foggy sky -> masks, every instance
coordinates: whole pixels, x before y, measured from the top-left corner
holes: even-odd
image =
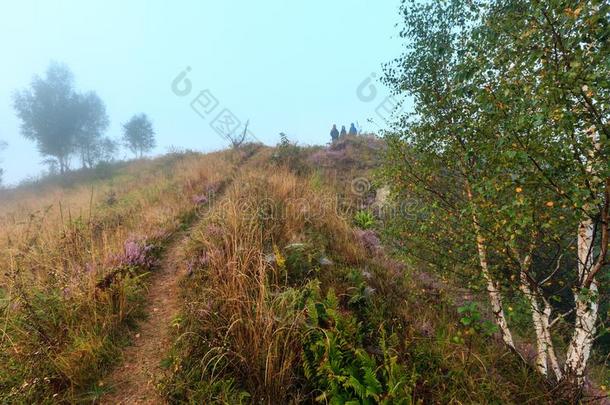
[[[382,64],[398,56],[401,49],[397,26],[399,0],[324,0],[202,1],[26,1],[2,0],[0,12],[0,46],[4,61],[0,78],[0,139],[9,142],[9,148],[0,154],[5,182],[11,184],[40,172],[40,158],[33,143],[19,135],[19,122],[12,107],[12,93],[29,85],[34,74],[43,75],[51,60],[64,63],[74,72],[77,91],[96,91],[105,103],[111,124],[106,134],[116,139],[121,136],[121,124],[137,113],[144,112],[152,119],[159,140],[155,153],[164,153],[170,145],[206,151],[222,148],[227,144],[209,125],[217,115],[226,110],[243,122],[249,119],[252,132],[263,143],[276,144],[282,131],[301,144],[320,144],[328,142],[331,124],[346,125],[356,121],[367,130],[385,126],[382,119],[387,93],[381,84],[363,83],[373,73],[380,75]],[[172,81],[188,67],[191,92],[180,97],[172,89]],[[207,115],[195,104],[198,114],[190,105],[203,92],[208,107],[217,106]],[[129,153],[122,151],[119,158],[128,157]]]

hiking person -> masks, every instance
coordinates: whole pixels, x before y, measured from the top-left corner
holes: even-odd
[[[339,136],[339,132],[337,129],[336,124],[333,124],[333,126],[331,130],[330,134],[332,141],[333,142],[337,141]]]
[[[342,126],[341,133],[340,131],[340,136],[341,138],[346,136],[347,134],[347,132],[345,126]]]
[[[349,135],[357,135],[358,132],[356,128],[354,123],[351,123],[351,125],[349,131]]]

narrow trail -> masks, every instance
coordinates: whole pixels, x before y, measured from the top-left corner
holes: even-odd
[[[165,251],[160,264],[155,272],[149,285],[146,304],[148,309],[148,317],[139,323],[139,330],[133,333],[133,345],[126,348],[123,353],[123,362],[106,377],[104,382],[112,391],[101,398],[101,404],[113,405],[118,404],[162,404],[166,402],[158,393],[155,386],[163,372],[159,364],[172,345],[171,324],[174,317],[179,313],[180,307],[179,281],[183,270],[179,267],[179,253],[182,242],[188,235],[188,231],[178,234]]]
[[[123,361],[104,380],[104,384],[112,390],[100,398],[99,403],[103,405],[128,405],[136,404],[141,405],[164,404],[168,402],[158,393],[156,385],[161,379],[163,372],[160,364],[171,347],[173,342],[171,326],[172,320],[179,314],[181,304],[179,283],[186,270],[180,267],[180,251],[184,241],[189,237],[192,227],[197,223],[196,219],[185,230],[178,232],[165,250],[160,264],[154,273],[148,288],[146,303],[148,310],[148,317],[139,323],[139,330],[133,334],[133,344],[123,351]],[[230,177],[216,192],[218,196],[222,195],[227,186],[233,181]],[[242,158],[234,172],[248,161],[255,154],[251,154]]]

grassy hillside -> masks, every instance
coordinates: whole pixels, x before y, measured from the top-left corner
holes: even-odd
[[[141,338],[139,332],[155,315],[147,299],[160,269],[172,270],[177,286],[177,312],[168,315],[169,342],[159,342],[149,360],[162,368],[150,378],[149,385],[161,399],[176,403],[552,403],[554,398],[534,369],[523,364],[515,353],[507,352],[493,332],[485,329],[486,306],[478,303],[477,294],[426,272],[426,266],[403,261],[398,241],[382,231],[404,210],[385,199],[383,187],[375,178],[386,145],[374,136],[346,138],[328,148],[300,148],[287,142],[274,148],[250,145],[238,150],[209,154],[176,154],[108,169],[106,173],[75,176],[71,182],[48,182],[13,190],[0,197],[0,306],[2,313],[0,352],[0,403],[88,403],[98,400],[112,404],[109,395],[120,398],[127,386],[116,386],[108,376],[125,361],[124,348]]]
[[[0,395],[6,403],[22,402],[30,403],[53,399],[78,400],[118,357],[120,347],[127,342],[125,331],[141,316],[142,292],[157,257],[173,233],[194,215],[193,198],[229,175],[232,166],[220,155],[184,155],[134,163],[118,170],[112,177],[101,180],[80,179],[68,185],[42,184],[37,188],[16,189],[2,196],[0,207],[0,266],[3,270],[0,279],[0,291],[3,319],[0,355],[3,366],[0,370]]]

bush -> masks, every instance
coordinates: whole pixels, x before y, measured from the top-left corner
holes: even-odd
[[[291,171],[296,174],[305,174],[309,172],[309,166],[306,164],[304,152],[297,144],[289,140],[286,134],[282,133],[280,135],[280,141],[276,147],[276,150],[272,157],[272,162],[277,165],[288,168]]]

